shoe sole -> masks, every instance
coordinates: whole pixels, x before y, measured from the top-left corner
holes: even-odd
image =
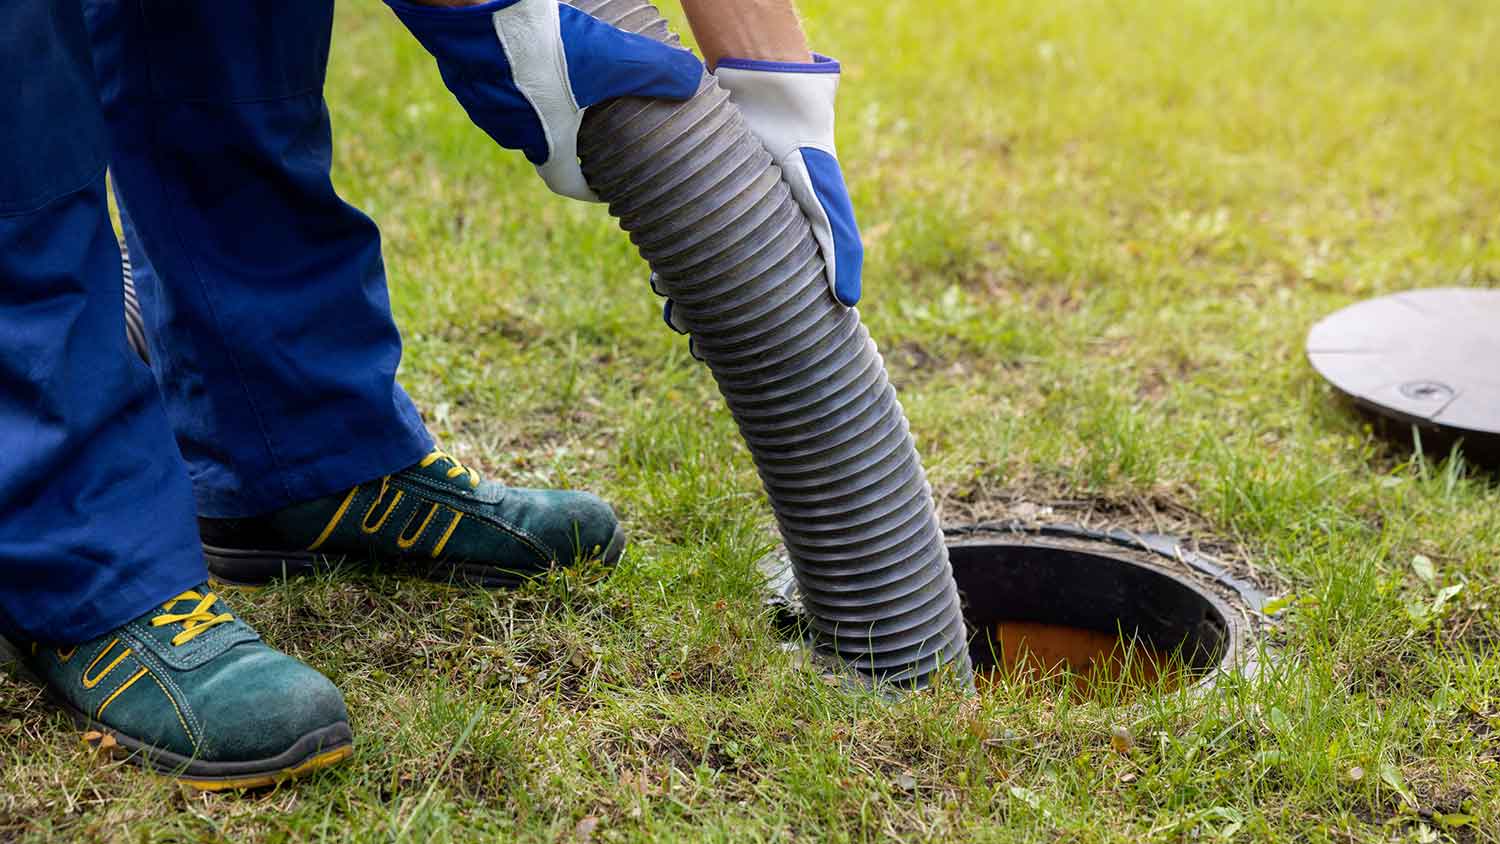
[[[291,579],[332,571],[346,564],[356,563],[358,559],[345,555],[328,555],[299,551],[273,551],[223,548],[205,543],[203,547],[208,569],[215,580],[229,585],[252,587],[265,585],[277,579]],[[460,562],[456,563],[438,563],[425,566],[417,565],[420,575],[437,582],[466,584],[491,589],[514,589],[541,574],[506,570],[489,564]],[[622,556],[626,541],[623,529],[618,525],[601,559],[606,566],[613,566]]]
[[[116,730],[93,722],[64,702],[59,702],[79,726],[87,729],[83,741],[98,750],[108,737],[114,741],[109,753],[153,772],[170,777],[182,784],[200,791],[245,790],[263,788],[304,776],[347,760],[353,755],[353,733],[347,722],[339,722],[304,735],[285,751],[272,757],[246,762],[205,762],[156,748]]]
[[[85,730],[83,741],[96,750],[106,750],[113,756],[201,791],[247,790],[267,787],[335,765],[350,758],[353,753],[353,732],[348,722],[340,721],[304,735],[283,752],[267,758],[242,762],[208,762],[157,748],[107,725],[95,721],[53,691],[24,665],[17,648],[0,636],[0,665],[4,665],[7,657],[14,658],[14,669],[27,679],[43,687],[49,700],[63,710],[78,727]]]

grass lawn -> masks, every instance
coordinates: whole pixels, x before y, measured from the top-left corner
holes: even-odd
[[[359,741],[353,762],[291,788],[249,796],[201,796],[90,756],[69,724],[30,687],[0,680],[0,840],[537,840],[1500,841],[1500,484],[1444,454],[1423,457],[1380,440],[1313,375],[1300,350],[1310,324],[1359,298],[1425,285],[1500,286],[1500,6],[1484,0],[1270,0],[802,2],[816,47],[845,61],[839,140],[869,249],[863,316],[886,353],[945,515],[952,521],[1003,512],[1021,502],[1078,502],[1147,527],[1163,513],[1175,528],[1254,562],[1268,590],[1292,599],[1270,639],[1279,655],[1257,678],[1226,682],[1206,697],[1156,692],[1118,709],[1015,688],[974,700],[939,692],[888,704],[832,686],[784,653],[760,603],[754,564],[776,538],[753,467],[707,372],[661,322],[644,266],[603,209],[552,198],[519,155],[495,149],[450,100],[430,60],[377,1],[341,5],[329,82],[341,191],[382,225],[396,309],[408,343],[403,379],[450,450],[511,484],[586,486],[615,502],[634,540],[617,572],[556,579],[512,594],[472,594],[377,572],[228,595],[268,640],[327,672],[346,693]],[[1434,614],[1433,595],[1453,584],[1463,589]],[[1135,737],[1127,753],[1110,747],[1116,729]]]

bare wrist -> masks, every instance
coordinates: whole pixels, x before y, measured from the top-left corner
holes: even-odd
[[[758,60],[805,63],[811,61],[811,55],[805,35],[791,0],[681,0],[708,67],[714,68],[720,59],[727,57]]]

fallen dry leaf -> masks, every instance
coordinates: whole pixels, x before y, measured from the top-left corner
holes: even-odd
[[[82,740],[102,755],[111,755],[114,748],[119,746],[113,734],[105,732],[91,730],[83,734]]]

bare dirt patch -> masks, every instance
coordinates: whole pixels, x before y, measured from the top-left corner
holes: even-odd
[[[1209,519],[1175,497],[1170,490],[1153,491],[1145,495],[1122,497],[1087,496],[1083,497],[1069,496],[1060,491],[1043,487],[989,487],[981,481],[971,486],[935,489],[939,512],[945,525],[993,522],[1014,522],[1036,524],[1064,522],[1086,528],[1103,530],[1118,529],[1144,530],[1185,538],[1205,539],[1213,535],[1213,526]]]

